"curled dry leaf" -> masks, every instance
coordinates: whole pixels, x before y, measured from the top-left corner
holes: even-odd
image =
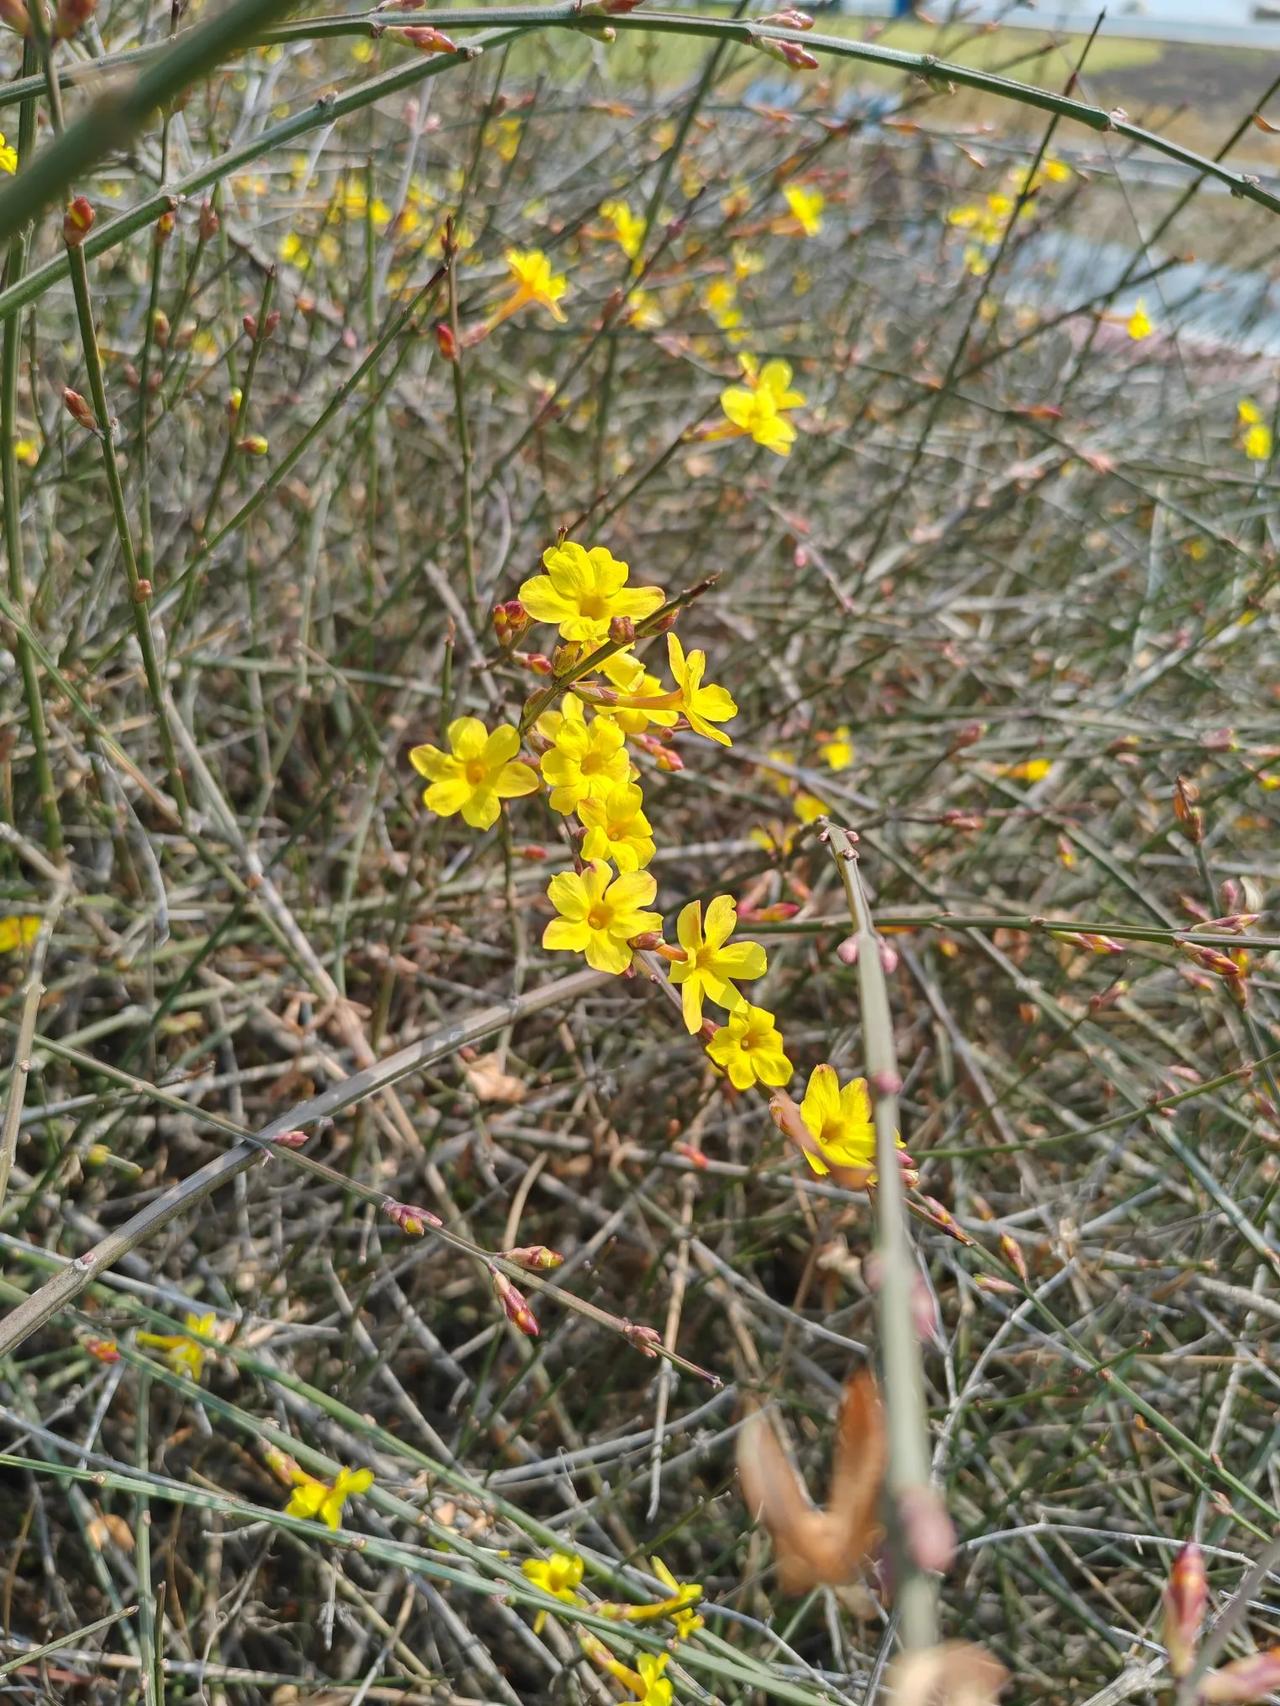
[[[498,1054],[493,1052],[463,1063],[463,1070],[469,1085],[480,1102],[521,1103],[527,1094],[527,1086],[518,1078],[501,1069]]]
[[[788,1594],[802,1593],[817,1585],[841,1586],[853,1581],[880,1536],[876,1510],[887,1454],[883,1416],[876,1384],[870,1372],[862,1371],[846,1383],[838,1414],[829,1499],[825,1510],[816,1507],[773,1426],[759,1410],[749,1417],[739,1435],[737,1461],[744,1498],[750,1512],[767,1527],[773,1542],[780,1586]]]
[[[890,1706],[993,1706],[1008,1677],[1005,1667],[981,1646],[955,1641],[899,1657],[891,1667],[887,1681],[887,1692]]]

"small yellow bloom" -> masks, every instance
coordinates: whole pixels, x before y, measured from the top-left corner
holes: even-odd
[[[11,915],[0,919],[0,953],[9,953],[28,945],[35,940],[41,926],[41,920],[38,916],[28,915]]]
[[[1251,400],[1245,399],[1238,404],[1238,419],[1240,426],[1244,429],[1241,442],[1245,456],[1252,461],[1264,462],[1270,460],[1272,453],[1272,434],[1270,426],[1264,421],[1260,410]]]
[[[1053,761],[1044,757],[998,767],[997,774],[1013,780],[1035,783],[1045,778],[1052,769]]]
[[[612,718],[596,717],[588,725],[581,700],[569,694],[555,730],[553,746],[542,755],[540,765],[543,778],[552,789],[549,802],[553,810],[567,816],[575,812],[583,801],[603,798],[616,787],[631,780],[631,763],[625,748],[623,731]]]
[[[549,1560],[525,1560],[521,1566],[522,1572],[530,1582],[551,1597],[568,1604],[577,1604],[578,1597],[575,1591],[582,1581],[584,1570],[583,1559],[576,1555],[554,1552]],[[533,1627],[535,1635],[541,1633],[549,1615],[546,1611],[538,1611]]]
[[[430,811],[446,817],[459,813],[471,828],[487,830],[498,820],[501,800],[530,794],[538,789],[538,776],[530,765],[514,760],[521,741],[516,728],[509,724],[499,725],[491,735],[479,718],[466,716],[449,723],[446,733],[452,752],[446,753],[432,745],[417,746],[408,753],[411,764],[433,784],[424,791],[423,800]]]
[[[694,731],[720,744],[728,746],[732,744],[729,736],[711,725],[729,720],[737,716],[738,706],[724,687],[714,684],[703,685],[702,679],[706,664],[706,653],[701,650],[692,650],[686,655],[680,642],[674,632],[668,632],[668,653],[670,668],[680,694],[679,707]]]
[[[199,1382],[209,1348],[191,1335],[198,1334],[205,1338],[214,1337],[216,1327],[216,1315],[212,1312],[200,1315],[188,1311],[184,1319],[185,1334],[161,1335],[148,1332],[138,1332],[137,1342],[162,1350],[165,1354],[165,1359],[172,1371]]]
[[[612,227],[612,236],[629,260],[637,258],[643,246],[646,224],[644,218],[634,213],[626,201],[612,198],[600,204],[600,214]]]
[[[790,212],[803,234],[808,237],[817,235],[822,229],[822,212],[825,206],[825,197],[819,190],[806,188],[798,183],[790,183],[783,186],[783,193]]]
[[[582,846],[584,859],[612,861],[620,872],[636,871],[647,866],[654,856],[655,848],[651,825],[643,810],[643,795],[639,786],[626,783],[612,785],[606,794],[581,801],[576,812],[587,831]]]
[[[778,455],[787,456],[796,436],[795,425],[785,417],[784,411],[804,405],[804,395],[791,389],[792,371],[788,363],[780,360],[770,361],[756,374],[754,362],[743,356],[746,384],[727,388],[719,394],[722,410],[738,435],[747,436]]]
[[[592,969],[618,974],[628,970],[632,960],[631,938],[661,929],[661,914],[644,910],[656,896],[656,881],[650,872],[638,871],[615,876],[610,866],[596,860],[581,873],[563,872],[552,878],[546,891],[559,915],[546,925],[541,943],[545,949],[583,952]]]
[[[865,1081],[858,1077],[841,1089],[835,1068],[825,1063],[814,1068],[800,1107],[801,1117],[819,1152],[804,1151],[811,1168],[819,1177],[829,1172],[832,1166],[856,1170],[874,1169],[876,1142],[871,1105]]]
[[[13,146],[8,143],[3,132],[0,132],[0,171],[12,175],[17,172],[17,154]]]
[[[26,438],[19,438],[14,445],[14,451],[16,459],[25,466],[33,466],[39,461],[39,446],[35,440]]]
[[[641,1706],[671,1706],[673,1695],[673,1685],[662,1676],[670,1656],[665,1653],[656,1656],[648,1653],[640,1653],[637,1658],[639,1687],[631,1684]]]
[[[709,903],[704,924],[700,900],[688,903],[680,912],[677,923],[677,938],[687,957],[671,964],[671,982],[681,989],[683,1015],[689,1034],[695,1033],[702,1024],[704,998],[731,1012],[748,1005],[734,983],[761,977],[768,967],[764,948],[754,941],[727,944],[737,922],[736,902],[728,895],[717,896]]]
[[[504,258],[515,286],[512,294],[495,312],[489,322],[491,329],[529,303],[545,307],[558,322],[567,319],[559,304],[568,287],[566,276],[553,274],[549,258],[540,250],[521,251],[513,248],[506,251]]]
[[[1154,326],[1147,312],[1144,299],[1139,298],[1127,324],[1128,336],[1134,341],[1141,341],[1151,336],[1154,330]]]
[[[619,616],[637,620],[652,614],[662,606],[666,594],[656,586],[628,587],[629,564],[616,560],[604,546],[588,548],[568,540],[544,550],[542,561],[547,573],[529,578],[519,588],[519,599],[534,621],[557,623],[562,639],[581,641],[594,648],[606,642],[611,619]]]
[[[332,1485],[307,1474],[295,1465],[290,1474],[296,1486],[285,1508],[286,1514],[305,1519],[320,1520],[335,1532],[339,1529],[344,1505],[349,1497],[363,1493],[372,1485],[374,1478],[372,1471],[366,1468],[355,1470],[340,1468]]]
[[[680,1583],[661,1559],[654,1555],[650,1561],[654,1572],[667,1590],[670,1597],[669,1604],[677,1601],[670,1613],[676,1625],[676,1639],[686,1639],[704,1624],[704,1619],[694,1613],[692,1609],[702,1598],[702,1583]]]
[[[783,1048],[783,1042],[774,1014],[765,1009],[746,1004],[729,1015],[727,1024],[719,1029],[707,1046],[706,1051],[711,1060],[725,1072],[734,1088],[743,1091],[758,1083],[783,1087],[791,1081],[793,1067]]]
[[[819,746],[819,754],[832,770],[841,771],[850,767],[855,757],[855,749],[851,736],[851,730],[847,724],[841,724],[835,731],[823,738]]]
[[[735,243],[730,247],[735,279],[741,282],[764,271],[765,259],[757,253],[750,250],[743,244]]]

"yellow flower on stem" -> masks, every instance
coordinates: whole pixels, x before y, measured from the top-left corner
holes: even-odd
[[[0,919],[0,953],[12,952],[33,942],[38,934],[41,924],[40,917],[32,915],[10,915]]]
[[[567,277],[553,274],[549,258],[540,250],[521,251],[513,248],[506,251],[504,257],[515,287],[512,293],[490,316],[486,326],[491,330],[528,304],[533,304],[546,308],[557,322],[565,322],[566,316],[559,304],[568,287]]]
[[[671,982],[681,990],[683,1016],[690,1035],[701,1027],[704,999],[732,1012],[747,1005],[746,999],[735,986],[736,981],[756,979],[768,969],[764,948],[753,940],[729,945],[728,940],[737,923],[736,902],[728,895],[719,895],[710,902],[704,922],[700,900],[688,903],[681,911],[677,921],[677,940],[687,956],[671,965]]]
[[[563,710],[554,734],[554,743],[540,759],[542,775],[551,788],[549,802],[553,810],[566,816],[574,813],[583,801],[605,797],[613,788],[630,781],[631,763],[625,748],[623,730],[608,717],[596,717],[587,725],[582,701],[570,693],[563,702]]]
[[[798,183],[790,183],[783,186],[782,191],[790,212],[801,233],[808,237],[817,235],[822,229],[822,212],[825,206],[825,198],[821,191],[807,188]]]
[[[1242,399],[1238,405],[1238,420],[1243,432],[1241,443],[1245,456],[1252,461],[1267,462],[1272,454],[1272,433],[1256,404],[1248,399]]]
[[[0,171],[12,175],[17,171],[17,156],[16,151],[12,145],[8,143],[4,133],[0,131]]]
[[[626,200],[612,199],[601,203],[600,214],[612,227],[611,235],[628,258],[633,260],[640,254],[644,239],[646,223],[643,217],[634,214]]]
[[[1132,341],[1142,341],[1150,337],[1154,330],[1154,325],[1147,312],[1144,299],[1139,298],[1127,322],[1127,332]]]
[[[575,1591],[583,1579],[584,1567],[582,1558],[576,1555],[554,1552],[549,1560],[525,1560],[521,1566],[522,1572],[529,1581],[548,1595],[564,1603],[574,1604],[579,1601]],[[536,1615],[533,1627],[534,1635],[540,1634],[546,1623],[549,1613],[541,1609]]]
[[[839,771],[849,768],[855,758],[855,749],[851,736],[851,730],[847,724],[841,724],[835,731],[823,737],[819,746],[819,754],[832,770]]]
[[[616,652],[602,662],[601,670],[617,691],[626,696],[627,703],[615,706],[603,705],[598,708],[598,715],[610,717],[628,734],[640,734],[651,724],[661,727],[673,727],[678,719],[678,711],[664,705],[662,701],[670,699],[658,678],[647,672],[639,659],[630,652]],[[653,701],[639,705],[634,701]]]
[[[595,860],[582,873],[562,872],[551,879],[546,893],[560,915],[547,924],[541,941],[544,949],[583,952],[592,969],[617,974],[627,971],[633,959],[632,938],[662,930],[661,914],[641,909],[651,905],[656,893],[656,880],[647,870],[616,875],[608,864]]]
[[[712,724],[730,720],[737,715],[737,704],[723,686],[702,683],[707,654],[701,650],[693,650],[686,655],[674,631],[667,635],[669,664],[679,692],[679,707],[694,731],[722,745],[731,746],[730,737]]]
[[[196,1382],[200,1380],[209,1348],[192,1336],[197,1334],[207,1339],[215,1335],[216,1315],[212,1312],[200,1315],[188,1311],[184,1319],[185,1333],[170,1335],[139,1332],[136,1339],[139,1343],[162,1350],[166,1361],[173,1372],[189,1377]]]
[[[604,546],[588,548],[568,540],[544,551],[542,561],[547,573],[527,579],[519,589],[519,599],[534,621],[556,623],[562,638],[595,647],[605,643],[612,618],[641,619],[660,609],[666,594],[658,586],[628,586],[629,564],[616,560]]]
[[[528,795],[538,789],[538,776],[530,765],[514,760],[521,741],[516,728],[509,724],[499,725],[491,735],[479,718],[465,716],[450,722],[446,732],[451,750],[448,754],[429,744],[416,747],[409,752],[410,763],[433,784],[424,791],[423,800],[429,810],[446,818],[460,812],[468,826],[482,831],[493,826],[500,813],[500,800]]]
[[[875,1183],[876,1138],[872,1108],[865,1080],[860,1077],[841,1087],[834,1067],[826,1062],[814,1068],[798,1112],[815,1148],[804,1149],[810,1168],[821,1177],[834,1169],[866,1174],[865,1183]],[[899,1136],[898,1148],[905,1147]]]
[[[787,362],[779,360],[770,361],[757,373],[754,362],[743,356],[746,384],[728,387],[720,393],[721,407],[733,430],[720,429],[728,436],[748,436],[775,454],[787,456],[796,437],[796,429],[784,411],[804,405],[805,396],[791,388],[792,370]]]
[[[659,1557],[653,1556],[650,1561],[654,1572],[667,1590],[670,1597],[665,1603],[676,1626],[676,1639],[686,1639],[705,1623],[692,1609],[703,1597],[701,1583],[680,1583]]]
[[[296,1485],[285,1509],[285,1514],[310,1520],[319,1520],[335,1532],[339,1529],[344,1505],[348,1498],[365,1492],[374,1482],[373,1472],[365,1467],[356,1471],[341,1466],[332,1484],[311,1476],[295,1465],[289,1475]]]
[[[638,1678],[630,1684],[641,1706],[670,1706],[673,1698],[673,1686],[662,1676],[670,1656],[665,1653],[658,1655],[642,1653],[637,1656]]]
[[[725,1072],[734,1088],[743,1092],[757,1082],[776,1087],[789,1084],[794,1070],[785,1052],[774,1014],[765,1009],[746,1004],[730,1014],[726,1025],[718,1029],[705,1049],[710,1059]]]
[[[625,783],[612,786],[606,794],[580,802],[576,813],[587,830],[581,849],[586,860],[611,860],[620,872],[636,871],[648,865],[654,856],[655,848],[651,825],[643,810],[643,796],[639,785]]]

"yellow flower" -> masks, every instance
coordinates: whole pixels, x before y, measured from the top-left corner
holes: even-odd
[[[790,212],[805,236],[816,236],[822,229],[821,215],[825,204],[825,198],[819,190],[806,188],[799,184],[791,183],[783,186],[783,193]]]
[[[612,861],[620,872],[636,871],[648,865],[656,852],[651,825],[644,813],[642,792],[639,786],[626,783],[612,785],[606,794],[584,800],[577,806],[577,814],[587,831],[581,848],[585,859]]]
[[[553,810],[567,816],[575,811],[582,801],[605,797],[613,788],[630,780],[632,764],[625,749],[623,732],[612,719],[596,717],[587,725],[581,700],[571,695],[565,698],[563,712],[555,731],[553,745],[540,759],[542,776],[551,788],[550,803]]]
[[[490,828],[498,819],[501,800],[530,794],[538,788],[537,774],[529,764],[515,761],[521,738],[513,725],[501,724],[490,735],[479,718],[464,716],[449,723],[446,733],[452,750],[448,754],[429,744],[412,748],[408,756],[415,769],[431,782],[422,799],[430,811],[447,818],[459,812],[470,827],[481,830]]]
[[[295,1465],[290,1473],[296,1485],[285,1509],[286,1514],[305,1519],[320,1520],[335,1532],[340,1528],[343,1506],[349,1497],[363,1493],[372,1485],[374,1478],[372,1471],[366,1468],[355,1470],[340,1467],[332,1485],[307,1474]]]
[[[547,573],[529,578],[520,586],[518,598],[535,621],[557,623],[561,637],[597,646],[607,641],[610,622],[616,615],[638,620],[661,608],[665,595],[660,587],[628,587],[629,564],[616,560],[604,546],[588,548],[569,540],[544,550],[542,561]]]
[[[1272,452],[1272,431],[1265,422],[1257,405],[1245,398],[1238,405],[1238,418],[1240,426],[1244,428],[1242,447],[1247,458],[1254,461],[1264,462],[1270,459]]]
[[[634,259],[640,254],[644,239],[646,222],[643,217],[634,214],[626,200],[612,199],[601,203],[600,210],[601,216],[611,224],[613,237],[628,258]]]
[[[663,1561],[657,1555],[650,1558],[652,1568],[668,1592],[671,1601],[679,1602],[670,1613],[676,1625],[677,1639],[685,1639],[704,1624],[704,1620],[690,1609],[702,1599],[702,1583],[682,1583],[677,1580]]]
[[[768,967],[764,947],[751,941],[727,945],[737,921],[736,902],[728,895],[719,895],[709,903],[704,924],[700,900],[688,903],[680,912],[677,923],[677,938],[687,957],[671,964],[671,982],[681,989],[683,1016],[690,1035],[701,1027],[703,1002],[705,998],[732,1012],[747,1005],[745,998],[735,986],[735,980],[750,980],[762,976]]]
[[[15,441],[14,448],[16,459],[25,466],[33,466],[39,461],[39,447],[35,440],[26,438],[21,438]],[[193,349],[195,341],[193,338]]]
[[[631,938],[661,929],[661,914],[642,910],[654,900],[657,882],[647,870],[615,876],[610,866],[596,860],[583,873],[563,872],[552,878],[546,891],[560,916],[547,923],[541,943],[546,950],[582,951],[593,969],[619,974],[627,970],[632,960]]]
[[[28,945],[35,940],[41,925],[41,920],[38,916],[26,915],[11,915],[0,919],[0,953],[8,953]]]
[[[13,175],[17,168],[17,154],[13,146],[8,143],[3,132],[0,132],[0,171]]]
[[[802,824],[810,824],[831,810],[828,804],[815,795],[802,791],[796,795],[793,805],[794,816]]]
[[[1144,299],[1139,298],[1127,324],[1128,335],[1134,341],[1141,341],[1151,336],[1154,330],[1154,326],[1147,312]]]
[[[735,243],[730,247],[735,279],[740,282],[761,272],[765,264],[763,257],[749,249],[743,244]]]
[[[671,1706],[673,1695],[672,1684],[662,1676],[670,1656],[665,1653],[657,1655],[642,1652],[637,1658],[639,1687],[631,1684],[641,1706]]]
[[[557,321],[563,322],[567,318],[558,304],[568,288],[566,276],[552,274],[550,259],[542,251],[509,249],[504,257],[515,286],[513,293],[495,312],[489,322],[491,329],[529,303],[545,307]]]
[[[629,324],[639,329],[654,329],[663,325],[663,319],[661,309],[658,301],[654,294],[640,288],[635,288],[630,291],[625,306],[626,319]]]
[[[702,685],[702,679],[706,664],[706,653],[699,649],[686,653],[674,632],[668,632],[669,664],[680,694],[679,707],[695,732],[726,746],[733,744],[729,736],[711,725],[729,720],[736,716],[739,707],[724,687],[714,684]]]
[[[188,1311],[184,1319],[185,1334],[162,1335],[145,1332],[137,1333],[137,1342],[162,1350],[165,1354],[165,1360],[175,1373],[188,1376],[196,1382],[200,1380],[208,1348],[190,1335],[198,1334],[206,1338],[214,1337],[217,1316],[212,1312],[200,1315]]]
[[[784,1052],[782,1038],[777,1028],[775,1015],[765,1009],[746,1004],[730,1014],[727,1024],[719,1029],[705,1049],[711,1060],[725,1072],[734,1088],[744,1091],[757,1082],[777,1087],[788,1084],[792,1076],[792,1064]]]
[[[720,328],[730,335],[730,342],[740,342],[746,335],[740,331],[743,319],[738,303],[735,283],[727,279],[719,278],[711,280],[705,291],[704,304],[707,312]]]
[[[1053,761],[1045,758],[1037,758],[1010,765],[998,766],[997,774],[1013,780],[1024,781],[1034,783],[1044,779],[1052,769]]]
[[[849,768],[855,758],[855,748],[851,738],[851,730],[847,724],[841,724],[835,731],[824,737],[819,746],[819,754],[832,770],[839,771]]]
[[[805,1154],[811,1169],[821,1177],[835,1167],[870,1173],[867,1183],[874,1182],[876,1142],[871,1105],[865,1081],[858,1077],[842,1088],[834,1067],[825,1063],[813,1068],[800,1109],[801,1118],[819,1153],[806,1149]],[[905,1147],[899,1137],[898,1148]]]
[[[521,1566],[522,1572],[529,1581],[549,1596],[568,1604],[577,1603],[576,1589],[582,1581],[584,1570],[583,1559],[576,1555],[554,1552],[549,1560],[525,1560]],[[533,1627],[535,1634],[540,1634],[547,1620],[547,1611],[538,1611]]]
[[[601,667],[603,673],[617,690],[631,700],[654,700],[654,706],[632,704],[600,707],[597,714],[611,718],[628,734],[640,734],[651,724],[661,727],[672,727],[678,719],[678,712],[655,702],[667,696],[660,680],[647,672],[639,659],[629,652],[618,652],[605,659]]]
[[[791,389],[792,369],[782,360],[769,361],[757,375],[754,362],[743,357],[747,384],[727,388],[719,395],[722,410],[739,435],[747,436],[776,454],[787,456],[796,436],[796,429],[782,412],[804,404],[804,395]]]

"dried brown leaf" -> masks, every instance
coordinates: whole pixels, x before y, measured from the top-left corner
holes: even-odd
[[[471,1088],[481,1102],[521,1103],[527,1095],[527,1086],[518,1078],[501,1069],[499,1053],[493,1052],[463,1063],[464,1073]]]

